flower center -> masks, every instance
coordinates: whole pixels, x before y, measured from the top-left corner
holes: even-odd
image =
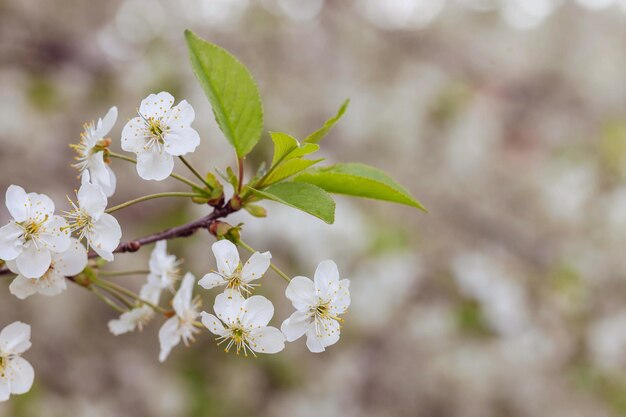
[[[151,137],[148,143],[150,147],[155,144],[159,147],[165,143],[163,136],[167,129],[161,125],[161,120],[151,117],[146,119],[147,129]]]
[[[227,281],[227,289],[235,290],[240,293],[245,293],[250,296],[254,287],[261,285],[259,284],[252,284],[243,279],[241,272],[241,266],[231,275],[222,277]]]
[[[228,352],[234,345],[238,356],[242,350],[247,358],[249,350],[255,358],[257,356],[250,346],[251,341],[250,340],[249,330],[244,327],[240,321],[236,321],[238,322],[229,327],[229,332],[223,336],[218,337],[219,342],[218,345],[220,345],[228,340],[228,342],[224,350]]]
[[[322,331],[328,328],[327,321],[332,319],[340,322],[344,321],[337,315],[332,313],[330,309],[331,301],[325,301],[320,299],[317,305],[311,308],[310,313],[314,319],[315,329],[318,336],[322,336]]]
[[[19,227],[23,230],[23,236],[26,241],[33,240],[37,239],[44,228],[43,225],[48,219],[47,214],[42,221],[37,221],[32,219],[19,223],[17,223]]]

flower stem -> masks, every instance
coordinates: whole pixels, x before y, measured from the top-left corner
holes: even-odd
[[[270,268],[272,269],[287,282],[289,283],[291,280],[287,274],[286,274],[275,265],[274,264],[270,262]],[[241,246],[245,249],[252,253],[256,252],[252,247],[246,244],[246,243],[239,239],[236,243]]]
[[[102,276],[113,277],[119,276],[136,275],[145,275],[150,273],[150,271],[144,270],[139,270],[117,271],[106,271],[100,270],[99,269],[98,274]]]
[[[183,163],[200,181],[210,190],[214,189],[199,172],[182,156],[179,156],[179,158]]]
[[[174,178],[192,187],[202,189],[202,186],[180,175],[175,173],[170,173],[170,177]],[[111,157],[115,158],[136,164],[137,162],[135,159],[124,155],[113,152],[109,152],[108,155]]]
[[[243,186],[244,177],[244,173],[243,158],[238,158],[237,161],[239,179],[238,186],[237,194],[240,194],[242,190]]]
[[[200,195],[195,193],[179,192],[165,192],[163,193],[159,193],[143,196],[126,202],[116,206],[110,208],[104,211],[107,213],[111,213],[116,211],[130,206],[141,202],[146,201],[153,199],[167,197],[195,197]]]
[[[120,313],[124,313],[126,311],[120,307],[111,300],[95,289],[95,288],[92,287],[88,289],[107,305],[115,310]]]

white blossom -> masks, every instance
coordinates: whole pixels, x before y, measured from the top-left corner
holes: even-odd
[[[91,183],[89,173],[85,171],[82,178],[82,184],[77,194],[77,204],[70,200],[73,209],[65,214],[69,221],[70,230],[78,234],[80,240],[86,239],[88,247],[93,248],[95,252],[105,260],[110,261],[114,260],[113,251],[119,244],[122,235],[121,228],[117,220],[111,215],[105,212],[107,204],[107,197],[99,186]]]
[[[148,305],[139,301],[138,306],[124,313],[117,319],[109,321],[108,326],[112,334],[119,335],[134,331],[136,329],[142,330],[143,328],[155,315],[154,309]],[[161,286],[149,279],[147,283],[142,286],[139,295],[141,299],[158,306],[161,293]]]
[[[17,274],[16,278],[12,282],[9,288],[11,293],[20,299],[25,299],[30,296],[38,293],[47,296],[55,296],[66,290],[67,286],[65,277],[77,275],[84,270],[88,262],[88,257],[86,249],[77,239],[71,238],[71,243],[69,248],[65,252],[59,253],[52,253],[50,268],[39,278],[27,278],[20,274],[16,266],[16,261],[7,261],[7,267],[13,272]]]
[[[173,347],[177,346],[181,340],[188,346],[190,342],[194,341],[194,334],[199,331],[195,326],[195,321],[199,315],[200,299],[192,299],[193,295],[193,287],[196,280],[192,273],[187,273],[183,279],[181,285],[172,302],[175,315],[166,321],[161,328],[159,332],[159,338],[161,349],[159,359],[162,363],[166,360]]]
[[[52,258],[52,253],[58,253],[66,251],[70,245],[70,238],[66,220],[54,214],[55,206],[51,199],[44,194],[26,193],[24,189],[12,184],[6,191],[6,206],[13,219],[6,225],[0,229],[0,259],[7,261],[16,260],[15,265],[20,274],[28,278],[39,278],[49,269]]]
[[[107,197],[113,196],[116,186],[116,177],[112,169],[110,168],[106,159],[105,151],[110,143],[110,139],[105,138],[115,124],[118,114],[116,107],[111,107],[104,118],[98,119],[97,125],[93,121],[84,125],[84,131],[81,135],[80,142],[77,144],[69,145],[79,154],[74,158],[78,161],[73,166],[81,172],[88,171],[93,184],[100,186]]]
[[[30,363],[20,356],[31,347],[30,337],[31,331],[30,326],[21,322],[14,322],[3,329],[0,333],[0,402],[7,401],[11,394],[18,395],[27,393],[31,389],[34,379],[34,371]]]
[[[245,299],[238,291],[228,290],[216,297],[214,307],[217,317],[202,311],[202,323],[213,333],[218,336],[218,345],[226,343],[225,349],[226,353],[234,346],[238,355],[242,350],[246,357],[249,351],[256,356],[255,352],[260,353],[276,353],[283,350],[285,346],[285,337],[278,329],[267,325],[273,316],[274,312],[273,304],[265,297],[256,295]]]
[[[293,278],[286,289],[286,295],[297,311],[282,323],[281,330],[289,342],[294,341],[306,334],[307,338],[307,346],[311,352],[323,352],[325,348],[336,343],[340,337],[340,315],[345,313],[350,304],[350,298],[349,289],[350,281],[346,279],[340,280],[337,266],[331,259],[320,263],[315,272],[314,280],[300,276]]]
[[[200,143],[199,134],[190,126],[195,117],[194,108],[185,100],[174,106],[174,97],[165,91],[157,94],[151,94],[141,102],[137,117],[130,120],[122,130],[122,149],[137,154],[137,171],[140,177],[147,180],[162,180],[166,178],[172,173],[174,165],[174,156],[182,156],[194,151]]]
[[[262,277],[269,267],[271,258],[270,252],[259,253],[255,252],[243,266],[241,266],[239,254],[236,245],[226,239],[213,243],[212,248],[217,264],[217,271],[211,272],[206,275],[197,283],[204,288],[209,289],[223,285],[228,289],[232,289],[242,293],[250,294],[252,289],[259,284],[251,284],[251,282]]]
[[[179,266],[182,261],[177,260],[176,256],[168,254],[166,241],[163,240],[156,243],[155,247],[150,255],[149,266],[150,272],[149,279],[157,283],[163,289],[168,289],[173,292],[174,290],[174,286],[180,278],[180,271]]]

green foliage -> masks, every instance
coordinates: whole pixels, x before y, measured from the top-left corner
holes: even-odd
[[[227,51],[216,45],[202,39],[187,29],[185,35],[193,70],[210,102],[218,125],[228,140],[235,149],[238,157],[242,158],[251,151],[260,139],[263,125],[263,111],[258,88],[254,79],[246,67]]]
[[[333,200],[323,189],[311,184],[301,183],[285,182],[269,186],[263,190],[250,189],[258,198],[272,200],[303,211],[319,218],[329,224],[334,223],[335,203]]]
[[[324,159],[309,160],[301,158],[297,158],[285,162],[278,166],[275,170],[271,171],[265,180],[263,184],[272,184],[286,179],[324,160]]]
[[[330,119],[326,121],[322,128],[314,132],[307,137],[304,142],[307,143],[319,143],[328,133],[332,128],[341,118],[347,109],[349,102],[349,98],[342,103],[342,104],[336,115]]]
[[[197,204],[209,204],[214,206],[220,204],[223,200],[223,187],[216,177],[211,173],[207,173],[205,177],[205,181],[211,187],[202,187],[204,188],[193,187],[194,192],[198,193],[200,197],[193,197],[192,201]]]
[[[407,205],[426,211],[424,207],[401,185],[383,171],[363,164],[355,163],[338,164],[327,167],[308,170],[295,177],[294,181],[316,185],[331,193],[335,193],[381,200]]]

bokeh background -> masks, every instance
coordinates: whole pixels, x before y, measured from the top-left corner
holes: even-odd
[[[141,332],[114,338],[105,325],[115,314],[75,285],[57,298],[35,296],[21,302],[8,293],[9,278],[0,278],[0,327],[19,319],[33,325],[33,348],[25,355],[37,369],[33,392],[0,405],[0,417],[271,416],[577,417],[626,416],[626,0],[611,0],[139,0],[89,1],[1,0],[0,5],[0,190],[12,183],[53,196],[60,210],[78,185],[68,144],[77,141],[83,123],[103,115],[110,105],[118,105],[121,119],[111,134],[117,151],[122,125],[148,93],[166,90],[193,103],[203,144],[190,159],[205,170],[234,164],[232,153],[215,124],[209,106],[190,69],[182,35],[186,27],[229,49],[249,67],[260,84],[266,113],[266,130],[284,131],[301,138],[318,127],[348,96],[352,101],[348,113],[323,144],[328,162],[360,161],[384,168],[403,183],[431,210],[428,215],[400,206],[338,197],[337,223],[331,226],[287,208],[266,203],[270,216],[264,220],[237,213],[232,222],[245,222],[244,237],[259,250],[270,250],[278,264],[292,275],[312,275],[317,262],[331,257],[339,264],[342,275],[352,280],[352,302],[339,343],[320,356],[307,352],[302,339],[278,355],[247,359],[221,351],[206,331],[191,348],[177,347],[165,365],[158,364],[157,322]],[[204,215],[203,207],[163,200],[136,206],[118,214],[127,240]],[[200,276],[214,266],[208,232],[170,243],[170,250],[185,259],[184,268]],[[132,167],[113,161],[120,183],[111,204],[159,190],[180,190],[178,182],[151,183],[140,180]],[[291,313],[281,279],[269,272],[260,291],[276,303],[275,326]],[[135,255],[119,255],[111,269],[144,268],[150,247]],[[271,155],[271,141],[265,136],[247,164],[250,170]],[[137,289],[144,278],[130,277],[117,280]],[[200,291],[210,311],[215,293]],[[2,208],[0,222],[8,221],[8,213]]]

